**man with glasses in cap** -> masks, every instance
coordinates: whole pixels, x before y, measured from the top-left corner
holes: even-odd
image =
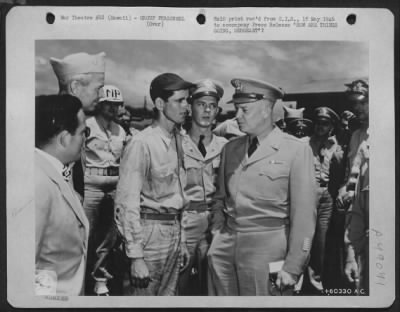
[[[80,100],[70,95],[50,95],[36,97],[35,161],[35,230],[36,243],[35,264],[36,268],[35,281],[35,295],[65,295],[74,296],[83,294],[83,288],[85,271],[89,225],[79,198],[63,174],[63,166],[79,159],[82,145],[87,134],[85,123],[85,117]]]
[[[101,89],[104,85],[105,73],[105,53],[103,52],[93,55],[82,52],[68,55],[62,59],[51,57],[50,62],[59,83],[59,94],[69,94],[77,97],[81,102],[85,115],[89,115],[94,112],[96,106],[101,95]],[[84,172],[81,161],[77,161],[74,166],[73,173],[73,184],[78,193],[83,197],[84,193]],[[71,175],[71,167],[65,169],[67,174]]]
[[[94,112],[95,116],[89,117],[86,121],[86,125],[90,130],[90,134],[85,143],[83,150],[83,160],[85,169],[84,182],[85,193],[84,194],[84,210],[89,220],[90,228],[87,273],[85,286],[86,290],[86,294],[93,294],[94,288],[94,281],[91,275],[96,255],[95,250],[103,240],[112,223],[114,215],[113,202],[115,191],[119,176],[119,169],[121,157],[126,140],[126,133],[124,129],[114,121],[123,102],[122,92],[116,87],[112,85],[106,85],[101,89],[102,96],[99,101]],[[114,275],[119,272],[112,270],[111,274]],[[110,294],[114,294],[114,289],[110,289]],[[115,282],[118,278],[114,278],[111,282]]]
[[[213,196],[215,192],[215,181],[220,162],[220,153],[227,140],[212,133],[212,127],[219,110],[218,103],[223,95],[223,89],[219,83],[210,79],[204,79],[195,83],[195,87],[191,89],[188,101],[190,104],[192,120],[190,129],[183,139],[184,160],[187,173],[187,184],[185,190],[190,202],[183,213],[182,220],[182,225],[185,232],[186,242],[190,256],[189,267],[180,274],[179,287],[179,295],[207,295],[207,267],[206,256],[209,245],[209,224],[208,219]]]
[[[209,266],[214,289],[216,295],[238,295],[247,296],[258,295],[291,294],[299,276],[304,270],[308,261],[315,227],[316,207],[315,179],[312,152],[309,144],[283,132],[274,125],[272,111],[277,99],[283,97],[283,91],[269,83],[260,80],[238,78],[231,81],[235,89],[233,100],[237,110],[237,118],[240,130],[248,134],[228,142],[223,149],[216,193],[212,210],[212,226],[213,238],[208,255]]]
[[[349,206],[346,223],[345,240],[347,255],[345,267],[345,274],[349,282],[354,283],[355,288],[359,290],[363,289],[365,295],[369,293],[369,241],[368,237],[369,221],[369,152],[370,147],[369,128],[369,86],[367,82],[363,80],[357,80],[347,85],[346,93],[352,105],[352,110],[360,123],[360,128],[355,131],[352,136],[349,144],[347,160],[347,176],[345,185],[341,188],[337,200],[337,204],[345,209]]]
[[[124,239],[124,244],[126,255],[129,261],[129,268],[124,281],[124,295],[175,295],[177,287],[179,271],[187,266],[189,258],[184,236],[181,236],[181,214],[183,209],[187,204],[184,188],[186,184],[186,176],[183,159],[182,140],[179,126],[184,122],[187,112],[187,99],[189,95],[189,90],[193,85],[174,73],[164,73],[152,80],[150,87],[150,94],[155,106],[156,118],[153,124],[134,136],[129,142],[122,158],[120,173],[120,179],[118,183],[115,201],[115,215],[117,224]]]
[[[334,131],[338,124],[339,118],[337,114],[331,109],[327,107],[318,107],[313,111],[314,132],[309,141],[314,157],[315,174],[317,186],[317,221],[316,230],[312,246],[310,263],[308,269],[308,276],[310,283],[309,291],[303,287],[303,293],[310,292],[310,294],[322,294],[325,287],[324,264],[326,249],[326,237],[332,214],[333,206],[333,200],[337,195],[337,190],[332,189],[330,179],[332,175],[341,170],[342,166],[343,152],[334,135]]]

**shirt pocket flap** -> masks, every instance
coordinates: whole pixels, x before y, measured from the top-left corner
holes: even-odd
[[[201,162],[193,158],[186,155],[185,154],[184,163],[185,161],[185,166],[187,169],[194,168],[200,168],[202,167]]]
[[[174,172],[174,168],[173,168],[168,164],[166,165],[161,166],[154,168],[153,168],[152,172],[155,177],[157,177],[162,178],[167,177],[173,174]]]
[[[271,180],[275,180],[281,178],[285,178],[289,176],[290,167],[285,164],[270,164],[269,166],[261,170],[262,171],[258,174],[261,176],[266,176],[270,178]]]
[[[212,165],[213,169],[218,169],[220,166],[220,161],[221,163],[220,156],[217,157],[212,160]]]

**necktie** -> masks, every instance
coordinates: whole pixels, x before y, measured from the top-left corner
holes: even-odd
[[[200,135],[198,144],[198,148],[201,153],[203,156],[204,157],[205,157],[207,153],[206,150],[205,145],[204,147],[203,141],[205,137],[204,135]]]
[[[64,165],[62,172],[63,177],[66,182],[69,182],[69,180],[71,176],[72,172],[71,171],[71,167],[68,165]]]
[[[258,145],[258,141],[257,137],[255,137],[251,140],[248,150],[248,157],[250,157],[254,152],[257,149]]]

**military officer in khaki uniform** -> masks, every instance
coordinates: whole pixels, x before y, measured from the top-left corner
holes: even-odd
[[[212,209],[212,225],[213,239],[208,254],[209,268],[216,295],[267,295],[291,293],[296,281],[307,265],[316,222],[316,187],[312,151],[307,143],[283,132],[273,124],[272,111],[276,100],[283,97],[283,90],[265,82],[251,79],[234,79],[230,81],[236,90],[232,98],[237,110],[237,117],[240,130],[248,134],[228,142],[223,149],[214,205]],[[270,267],[277,270],[276,281],[270,281]]]
[[[337,203],[342,207],[349,206],[346,217],[345,238],[346,252],[347,250],[346,262],[344,270],[346,278],[359,290],[363,289],[367,295],[369,292],[369,191],[369,167],[370,143],[369,120],[369,84],[363,80],[357,80],[345,85],[348,87],[346,93],[351,102],[353,112],[359,121],[361,126],[353,133],[349,144],[347,176],[346,183],[339,192]]]
[[[86,117],[93,113],[102,94],[102,88],[104,84],[105,76],[105,52],[92,55],[82,52],[68,55],[62,59],[51,57],[50,62],[59,84],[59,94],[69,94],[77,97],[81,101],[83,110]],[[73,183],[75,190],[84,198],[84,170],[82,162],[79,159],[77,162],[67,165],[70,167],[65,169],[66,174],[70,176],[72,167],[74,168],[72,174]]]
[[[206,256],[209,245],[209,225],[208,218],[213,196],[215,192],[215,181],[220,162],[220,152],[228,140],[212,133],[212,125],[218,113],[218,103],[223,94],[223,89],[218,82],[208,79],[204,79],[195,83],[195,87],[191,89],[188,101],[191,105],[192,122],[188,134],[183,137],[182,144],[184,155],[184,161],[187,172],[187,183],[185,190],[190,203],[183,213],[182,220],[182,226],[185,232],[186,242],[190,256],[189,267],[180,274],[179,295],[207,295],[206,262]]]

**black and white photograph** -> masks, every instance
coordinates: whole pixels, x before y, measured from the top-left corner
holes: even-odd
[[[292,11],[288,14],[282,12],[228,11],[199,10],[215,23],[212,30],[194,37],[192,25],[178,33],[166,32],[171,22],[174,30],[184,27],[197,10],[190,9],[174,16],[151,14],[148,7],[110,15],[102,9],[86,14],[58,8],[54,35],[44,31],[48,26],[38,22],[37,35],[29,40],[30,53],[22,50],[9,58],[23,60],[20,67],[11,69],[10,89],[17,99],[29,98],[24,138],[29,140],[29,148],[17,147],[31,159],[24,172],[21,168],[10,185],[16,186],[24,176],[28,203],[20,196],[10,208],[11,232],[29,236],[25,260],[18,259],[32,282],[23,289],[38,306],[80,306],[129,307],[138,300],[140,306],[214,307],[245,306],[255,307],[292,306],[327,306],[343,296],[343,306],[366,306],[383,293],[387,294],[378,305],[390,303],[393,285],[394,253],[388,250],[393,243],[394,221],[383,224],[381,220],[395,215],[393,202],[382,212],[377,192],[394,196],[394,185],[382,191],[381,181],[394,182],[389,163],[394,160],[394,148],[387,145],[394,136],[394,120],[381,118],[393,115],[393,94],[386,94],[386,103],[376,103],[381,90],[392,90],[393,74],[385,70],[393,61],[393,51],[376,43],[379,39],[359,25],[355,34],[346,32],[340,18],[345,12]],[[134,31],[125,25],[118,34],[110,23],[142,22]],[[80,22],[93,32],[86,36],[79,32]],[[14,109],[7,127],[10,131],[18,128],[13,119]],[[16,85],[28,81],[26,92],[17,91]],[[73,25],[67,36],[60,35],[69,23]],[[96,21],[102,24],[101,31],[94,31]],[[382,174],[376,162],[383,161]]]

